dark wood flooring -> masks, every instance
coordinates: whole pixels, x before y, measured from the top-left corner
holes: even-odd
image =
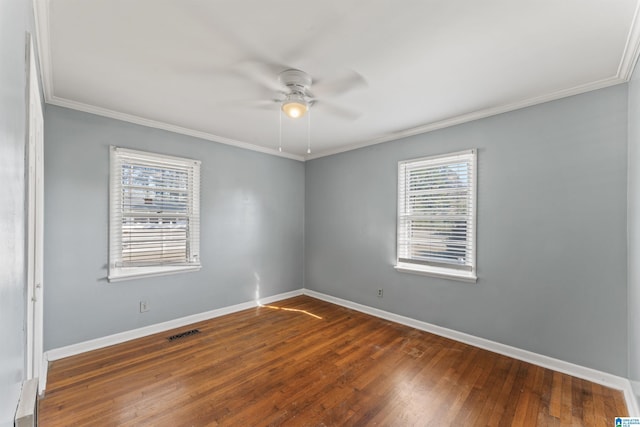
[[[300,296],[263,307],[247,310],[186,327],[52,362],[50,366],[46,394],[39,407],[40,426],[363,426],[612,426],[614,417],[627,415],[623,394],[619,391],[305,296]],[[170,342],[165,337],[197,327],[200,333]]]

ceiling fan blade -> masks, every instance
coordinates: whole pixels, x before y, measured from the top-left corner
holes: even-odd
[[[318,2],[319,7],[308,6],[315,11],[310,13],[313,19],[307,19],[305,28],[296,34],[297,43],[283,53],[281,59],[286,63],[296,66],[303,66],[299,63],[309,58],[319,57],[330,52],[335,43],[339,43],[344,39],[340,28],[344,28],[347,18],[361,13],[361,11],[369,7],[369,0],[351,0],[347,2],[340,2],[338,7],[327,6],[328,3]],[[288,19],[288,15],[283,15],[283,19]]]
[[[313,109],[318,108],[323,111],[343,119],[352,120],[357,120],[362,114],[361,112],[348,108],[340,106],[336,104],[329,101],[323,100],[313,100]]]
[[[155,72],[165,72],[181,76],[193,77],[212,76],[217,78],[221,78],[238,80],[242,78],[242,76],[240,76],[228,67],[224,67],[217,65],[206,64],[204,61],[199,63],[195,61],[181,61],[169,64],[164,67],[160,68]]]
[[[298,64],[308,58],[313,57],[317,52],[315,51],[321,51],[320,47],[327,44],[327,35],[332,34],[339,21],[335,20],[329,24],[320,25],[315,28],[311,27],[304,33],[298,35],[299,39],[296,44],[287,50],[282,57],[284,62],[291,64]]]
[[[220,14],[214,13],[214,11],[207,6],[207,3],[197,2],[189,2],[189,8],[184,9],[191,21],[196,23],[205,31],[217,38],[226,41],[231,47],[240,51],[242,57],[250,59],[246,62],[262,63],[275,70],[276,70],[272,78],[276,79],[279,72],[290,67],[280,63],[280,61],[260,48],[238,32],[234,30],[230,23],[222,19]]]
[[[243,61],[238,63],[233,66],[234,70],[267,89],[273,92],[283,93],[285,94],[289,93],[289,89],[278,81],[278,74],[286,68],[282,65],[260,61],[252,61]]]
[[[333,80],[322,80],[314,81],[312,88],[315,95],[323,98],[342,94],[355,89],[368,87],[367,80],[360,74],[352,70],[350,70],[343,75]]]
[[[247,108],[270,109],[276,110],[281,100],[277,99],[271,100],[237,100],[225,102],[218,102],[214,104],[219,108],[223,108],[240,109]]]

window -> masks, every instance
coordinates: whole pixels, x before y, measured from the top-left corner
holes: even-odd
[[[127,278],[157,275],[200,269],[199,246],[199,225],[200,161],[131,150],[112,146],[110,162],[110,225],[109,280],[113,281]]]
[[[396,268],[400,271],[412,272],[471,281],[476,281],[475,251],[476,199],[476,154],[475,149],[461,152],[400,162],[398,170],[398,207],[397,262]]]

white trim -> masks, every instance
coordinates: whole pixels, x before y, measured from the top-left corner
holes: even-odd
[[[640,417],[640,381],[629,380],[630,386],[629,391],[630,395],[627,399],[627,406],[631,416],[635,416]],[[625,397],[627,397],[626,394],[627,392],[625,390]]]
[[[109,282],[118,282],[144,278],[170,275],[179,273],[201,271],[201,265],[195,266],[174,266],[152,267],[142,267],[120,268],[117,269],[118,272],[114,272],[108,275],[107,278]],[[126,273],[127,270],[136,271],[132,273]]]
[[[596,370],[492,341],[375,308],[328,295],[308,289],[303,288],[260,299],[184,317],[71,345],[50,350],[44,353],[39,391],[42,395],[46,388],[48,362],[136,339],[229,314],[301,295],[305,295],[348,308],[370,315],[431,333],[546,368],[609,387],[623,391],[626,403],[630,416],[640,416],[640,411],[633,389],[633,384],[626,378]],[[640,391],[640,383],[636,384]]]
[[[120,146],[110,145],[110,150],[131,159],[146,161],[150,161],[156,163],[161,163],[168,166],[176,166],[176,164],[181,166],[188,167],[195,165],[201,166],[202,162],[201,160],[172,155],[140,150],[123,147]]]
[[[640,24],[639,26],[640,3],[637,3],[627,40],[619,66],[617,76],[625,81],[629,81],[631,78],[640,53]]]
[[[50,0],[32,0],[35,20],[35,29],[38,54],[41,70],[44,96],[46,103],[128,122],[148,127],[160,129],[220,143],[246,149],[300,161],[304,161],[304,157],[248,143],[170,124],[112,110],[66,99],[55,96],[53,92],[53,64],[51,51],[50,14]]]
[[[477,283],[477,277],[474,272],[458,271],[457,270],[424,265],[405,263],[397,263],[394,267],[396,271],[406,273],[428,276],[441,278],[472,283]]]
[[[587,84],[541,96],[527,99],[504,105],[480,110],[397,132],[383,135],[352,144],[305,155],[298,155],[245,142],[154,120],[90,105],[54,96],[49,96],[45,89],[47,104],[55,105],[153,128],[165,130],[176,133],[272,155],[300,161],[310,160],[396,140],[445,128],[551,101],[596,90],[623,83],[627,81],[616,76]]]
[[[312,153],[312,154],[305,156],[305,161],[328,156],[386,142],[395,141],[400,139],[441,129],[481,119],[560,99],[604,88],[623,83],[628,81],[616,76],[571,88],[532,98],[529,98],[512,103],[484,109],[434,122],[366,140],[349,145]]]
[[[626,378],[571,363],[475,336],[414,319],[392,313],[332,296],[308,289],[304,289],[303,294],[367,314],[451,339],[539,366],[623,391],[630,416],[639,416],[637,405],[631,386],[630,381]]]
[[[149,127],[168,131],[241,148],[281,157],[287,158],[303,162],[305,157],[285,152],[279,152],[276,148],[272,149],[257,145],[232,139],[167,123],[141,117],[134,115],[115,111],[54,96],[47,97],[47,104],[60,106],[101,116]]]
[[[187,158],[130,149],[110,145],[109,214],[109,255],[108,278],[110,282],[200,270],[200,197],[201,193],[200,182],[201,161]],[[163,170],[168,169],[181,173],[180,183],[171,184],[164,181],[166,177],[153,177],[155,185],[181,188],[186,196],[181,207],[185,209],[178,212],[157,212],[171,217],[185,219],[188,224],[185,228],[185,235],[181,238],[186,250],[180,263],[163,264],[162,254],[157,260],[161,265],[140,265],[135,256],[135,249],[131,249],[134,259],[131,265],[125,265],[123,257],[126,258],[126,249],[124,221],[125,216],[136,212],[135,202],[124,202],[125,189],[132,183],[126,182],[125,164],[134,168],[152,166]],[[132,224],[136,227],[139,223],[146,231],[148,224],[144,220],[140,223],[134,218]],[[159,244],[164,249],[163,243],[157,240],[147,242],[155,246],[157,253]],[[150,184],[146,183],[141,188],[148,190]],[[144,212],[144,218],[154,213]],[[157,256],[148,251],[145,255]],[[149,251],[153,246],[146,246]]]
[[[501,106],[493,107],[404,130],[383,135],[351,144],[302,156],[244,142],[182,127],[158,121],[90,105],[53,96],[45,98],[47,103],[110,118],[185,135],[272,155],[300,161],[310,160],[396,140],[445,128],[543,103],[608,87],[628,81],[616,76],[587,84],[541,96],[523,100]]]
[[[616,75],[612,77],[537,97],[525,99],[501,106],[493,107],[404,130],[361,141],[356,143],[303,156],[284,152],[207,133],[102,108],[57,97],[53,93],[53,83],[50,35],[50,0],[33,0],[36,25],[36,37],[39,54],[45,98],[47,103],[142,125],[174,132],[268,154],[300,161],[310,160],[423,133],[511,111],[530,106],[611,86],[629,81],[640,53],[640,4],[636,9],[622,57]]]
[[[397,224],[396,247],[396,264],[394,268],[399,272],[432,276],[449,279],[475,283],[477,279],[476,271],[477,247],[476,240],[477,206],[477,149],[473,148],[457,152],[443,153],[425,157],[402,160],[398,162],[397,191]],[[464,240],[465,248],[465,261],[463,266],[446,265],[442,262],[438,265],[422,262],[413,258],[411,232],[412,227],[407,219],[413,217],[413,209],[417,207],[410,202],[410,171],[429,171],[440,166],[465,164],[470,176],[466,187],[461,185],[458,189],[466,189],[467,193],[465,198],[467,202],[465,216],[465,231],[470,224],[471,233],[466,233]],[[438,257],[434,254],[434,259],[439,262]],[[464,271],[455,267],[465,267]]]
[[[37,402],[37,389],[38,385],[37,378],[32,378],[22,383],[22,387],[14,419],[14,425],[18,427],[35,426],[36,424]]]
[[[41,366],[39,375],[39,379],[38,392],[39,396],[43,396],[45,392],[47,383],[48,370],[49,364],[49,359],[48,352],[44,352],[41,362]]]
[[[41,98],[35,46],[32,35],[27,32],[26,60],[27,66],[26,75],[27,81],[26,90],[27,106],[26,110],[27,138],[26,142],[27,150],[26,154],[27,178],[27,235],[26,242],[27,268],[25,328],[26,332],[25,360],[26,364],[26,379],[38,378],[43,352],[43,261],[43,181],[44,177],[43,168],[43,137],[44,127],[43,108]]]
[[[53,67],[52,63],[50,37],[50,24],[49,20],[50,14],[49,0],[32,0],[32,5],[34,13],[35,26],[36,44],[37,49],[44,95],[46,103],[52,98],[53,79],[52,72]]]
[[[221,308],[205,312],[187,316],[119,333],[50,350],[46,352],[46,356],[47,360],[52,361],[72,356],[139,338],[211,319],[277,301],[301,295],[303,294],[302,289],[297,290]]]
[[[637,399],[638,399],[634,393],[632,383],[627,379],[627,386],[622,389],[624,393],[625,401],[627,408],[630,417],[640,417],[640,407]]]

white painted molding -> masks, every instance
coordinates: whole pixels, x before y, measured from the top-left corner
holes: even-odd
[[[527,99],[506,105],[494,107],[450,118],[436,122],[385,135],[369,140],[303,156],[288,153],[240,141],[182,127],[133,115],[106,109],[53,96],[46,98],[47,103],[114,119],[163,130],[259,152],[300,161],[310,160],[396,140],[485,118],[543,103],[604,88],[626,82],[616,76],[591,83],[537,97]]]
[[[304,156],[287,153],[241,141],[218,136],[205,132],[199,131],[115,111],[62,98],[56,97],[53,90],[53,83],[50,35],[50,0],[32,0],[36,22],[36,37],[41,67],[45,99],[47,103],[133,123],[195,137],[281,157],[302,161],[318,158],[399,139],[480,119],[534,105],[602,88],[629,81],[640,53],[640,3],[636,9],[616,76],[587,84],[537,97],[531,98],[500,106],[485,109],[381,136],[349,145]]]
[[[32,0],[32,5],[34,13],[36,42],[36,49],[37,49],[44,95],[47,102],[52,96],[53,85],[51,49],[50,42],[50,24],[49,20],[50,14],[49,0]]]
[[[526,99],[512,103],[485,109],[408,129],[346,146],[340,147],[330,150],[321,151],[305,156],[305,161],[328,156],[386,142],[393,141],[408,137],[433,131],[493,116],[544,103],[604,88],[622,83],[626,81],[616,76],[609,78],[540,96]]]
[[[140,117],[62,98],[55,96],[53,86],[53,67],[50,30],[50,0],[32,0],[32,6],[34,14],[36,46],[40,67],[43,93],[46,103],[128,122],[148,127],[160,129],[250,150],[300,161],[305,161],[304,156],[297,155],[244,142],[170,124]]]
[[[507,345],[410,318],[332,296],[308,289],[303,289],[304,294],[315,298],[377,317],[421,330],[510,357],[516,359],[606,386],[623,391],[628,409],[631,416],[640,416],[630,381],[626,378],[603,372]]]
[[[370,315],[421,330],[533,364],[609,387],[623,391],[630,416],[640,416],[640,411],[634,392],[634,386],[640,392],[640,383],[632,383],[626,378],[588,368],[550,357],[435,325],[311,290],[304,288],[301,289],[205,312],[120,333],[47,351],[44,355],[39,388],[39,394],[45,393],[47,376],[48,362],[136,339],[210,319],[301,295],[305,295],[361,312]]]
[[[37,397],[38,381],[36,377],[23,382],[15,415],[13,425],[19,427],[36,426],[37,401]]]
[[[171,124],[111,110],[95,106],[61,98],[55,96],[53,85],[53,66],[50,37],[50,0],[32,0],[32,6],[34,11],[36,42],[43,86],[43,90],[46,103],[60,106],[145,126],[169,131],[194,137],[276,156],[304,162],[304,157],[290,153],[281,152],[274,147],[273,149],[204,132],[186,128]]]
[[[630,392],[631,394],[629,398],[627,398],[627,405],[631,416],[635,416],[640,417],[640,381],[634,381],[630,380]]]
[[[623,390],[625,398],[627,408],[630,417],[640,417],[640,407],[638,401],[638,397],[633,393],[632,386],[630,385]]]
[[[213,310],[176,319],[131,330],[95,339],[50,350],[45,353],[45,359],[52,361],[117,344],[157,333],[166,331],[229,314],[300,295],[302,295],[302,289],[263,298]]]
[[[54,96],[47,97],[47,103],[93,114],[144,126],[168,131],[241,148],[249,150],[300,161],[304,161],[304,157],[289,153],[281,152],[277,150],[232,139],[167,123],[115,111]]]
[[[640,53],[640,20],[639,16],[640,12],[640,1],[636,6],[632,22],[618,70],[618,77],[625,81],[629,81],[631,78]]]
[[[47,383],[48,371],[49,360],[48,356],[48,352],[44,352],[41,361],[41,367],[39,372],[40,376],[39,375],[38,394],[39,396],[43,396],[45,392]]]
[[[318,299],[421,330],[481,348],[510,357],[623,391],[630,416],[640,416],[640,412],[632,383],[628,379],[513,347],[421,321],[328,295],[308,289],[297,290],[205,312],[96,339],[47,351],[44,355],[39,387],[39,394],[45,393],[46,387],[48,362],[90,351],[195,323],[304,294]],[[635,386],[640,391],[640,382]]]

